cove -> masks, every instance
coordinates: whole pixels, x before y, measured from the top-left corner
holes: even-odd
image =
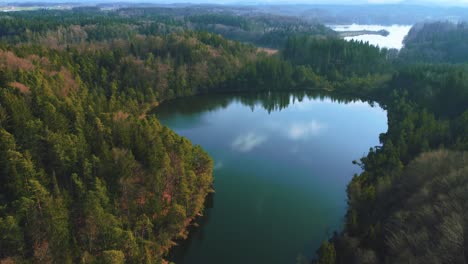
[[[307,94],[270,93],[239,95],[208,95],[177,99],[163,104],[157,108],[155,113],[162,123],[206,150],[214,160],[215,194],[208,197],[204,216],[198,219],[199,226],[191,229],[189,238],[179,243],[170,253],[169,260],[178,263],[294,263],[302,259],[310,260],[322,241],[332,235],[333,231],[341,229],[346,208],[346,187],[355,173],[362,170],[351,162],[366,155],[370,148],[379,145],[379,134],[387,130],[386,112],[377,105],[373,106],[358,100],[338,100],[330,97]]]

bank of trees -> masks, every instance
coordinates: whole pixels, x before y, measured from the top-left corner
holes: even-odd
[[[186,236],[185,228],[203,209],[205,196],[211,191],[213,160],[201,149],[162,126],[154,116],[147,115],[147,111],[162,101],[178,96],[189,95],[209,90],[239,71],[241,65],[256,56],[256,48],[239,44],[208,33],[185,32],[162,35],[137,35],[127,38],[114,37],[104,40],[75,41],[65,38],[50,46],[29,40],[14,44],[2,43],[0,54],[0,219],[0,260],[13,262],[64,263],[160,263],[175,239]]]
[[[400,58],[404,61],[420,62],[429,63],[466,63],[468,60],[468,24],[464,22],[457,24],[449,22],[433,22],[431,23],[422,23],[414,26],[406,37],[404,43],[404,47],[401,52]]]
[[[372,92],[374,98],[381,102],[388,112],[388,131],[380,136],[382,146],[371,149],[368,155],[357,162],[363,169],[362,173],[354,177],[347,190],[349,207],[344,231],[331,239],[333,246],[326,248],[336,251],[335,259],[329,263],[465,263],[465,233],[468,222],[463,212],[467,162],[468,102],[466,82],[466,65],[431,64],[418,64],[419,60],[411,60],[403,53],[399,64],[390,81]],[[326,251],[318,251],[320,260],[329,259]],[[438,31],[433,31],[434,38],[439,38]]]
[[[129,39],[138,34],[145,35],[164,35],[172,33],[179,33],[187,30],[208,32],[221,35],[226,38],[249,43],[264,47],[269,47],[278,49],[283,47],[287,39],[296,35],[309,35],[325,37],[337,35],[334,31],[323,25],[317,23],[307,22],[298,18],[257,13],[253,14],[245,11],[238,11],[227,8],[221,11],[216,8],[205,7],[181,8],[165,8],[159,7],[137,8],[126,8],[103,12],[98,8],[75,8],[71,10],[43,10],[32,12],[14,12],[0,14],[0,39],[12,43],[23,43],[27,42],[36,43],[41,42],[48,45],[65,45],[78,42],[101,41],[112,39]]]
[[[332,79],[339,79],[340,76],[346,76],[357,75],[359,76],[390,71],[390,67],[387,49],[380,49],[367,43],[352,41],[349,42],[339,38],[320,38],[308,36],[294,37],[289,38],[282,53],[284,59],[292,62],[298,65],[309,65],[317,73],[321,75],[327,76]]]
[[[2,86],[0,96],[0,125],[1,163],[0,212],[1,246],[0,259],[18,262],[26,261],[71,263],[76,262],[103,262],[107,259],[124,259],[128,262],[158,262],[171,244],[171,239],[184,235],[184,228],[192,218],[202,210],[205,195],[210,191],[212,162],[206,153],[164,127],[153,117],[146,118],[127,112],[125,105],[106,97],[103,91],[95,90],[83,83],[64,93],[66,83],[61,76],[52,76],[42,68],[31,72],[12,72],[21,83]]]
[[[274,56],[264,54],[245,64],[238,74],[229,79],[220,89],[242,91],[295,90],[303,89],[310,90],[321,90],[358,95],[366,98],[377,96],[378,88],[390,80],[394,69],[392,64],[393,59],[385,49],[380,49],[366,43],[356,42],[348,42],[334,37],[330,38],[306,37],[301,35],[288,38],[284,49]]]
[[[335,32],[323,25],[316,23],[307,22],[298,18],[274,15],[260,14],[237,15],[222,13],[224,14],[208,14],[187,16],[186,19],[189,23],[191,29],[207,31],[223,35],[224,37],[238,41],[252,43],[260,46],[281,49],[290,37],[294,37],[298,35],[308,36],[325,37],[338,36]]]

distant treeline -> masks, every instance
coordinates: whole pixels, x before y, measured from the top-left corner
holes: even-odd
[[[98,8],[91,7],[87,8],[81,7],[70,11],[54,10],[56,11],[13,12],[0,14],[0,38],[11,43],[28,42],[36,43],[44,38],[59,37],[63,43],[70,43],[87,41],[108,40],[112,38],[127,39],[139,34],[166,34],[188,30],[212,32],[233,40],[250,43],[265,47],[282,48],[287,38],[298,34],[320,36],[338,36],[334,31],[318,23],[307,22],[301,19],[287,16],[260,14],[237,14],[230,10],[219,13],[208,8],[193,9],[187,8],[164,8],[160,7],[144,8],[124,8],[111,11],[102,11]]]

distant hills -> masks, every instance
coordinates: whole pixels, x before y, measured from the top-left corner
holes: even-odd
[[[13,6],[20,6],[24,9],[28,7],[43,8],[56,8],[86,6],[96,6],[108,9],[115,9],[125,7],[134,7],[157,6],[169,8],[210,9],[210,13],[229,12],[235,15],[253,13],[266,13],[271,15],[290,16],[296,17],[309,22],[328,24],[380,24],[384,25],[399,24],[413,25],[420,22],[435,21],[444,21],[455,22],[468,21],[468,5],[460,1],[413,0],[401,1],[397,3],[393,0],[372,0],[360,1],[336,0],[324,2],[320,0],[316,1],[311,5],[310,1],[298,0],[292,3],[284,1],[238,1],[224,0],[216,1],[215,5],[212,0],[196,0],[192,3],[186,0],[154,1],[148,0],[141,0],[137,2],[104,0],[95,0],[75,2],[71,1],[44,0],[35,2],[19,0],[12,2],[0,4],[4,10],[11,10]],[[369,2],[387,3],[385,4],[369,4]],[[18,8],[16,10],[23,10]]]
[[[86,0],[82,1],[50,0],[33,1],[29,0],[17,0],[15,1],[6,1],[0,4],[0,5],[20,3],[28,3],[32,4],[43,3],[68,3],[66,4],[74,3],[79,4],[94,3],[92,4],[101,3],[140,3],[167,4],[179,3],[204,4],[247,5],[293,5],[297,4],[312,5],[370,5],[374,6],[385,5],[411,5],[439,7],[452,7],[456,6],[461,7],[468,7],[468,2],[461,0],[453,0],[447,1],[443,0],[402,0],[404,1],[396,0],[296,0],[292,1],[280,0],[221,0],[217,1],[213,0],[172,0],[168,1],[164,0],[141,0],[135,1],[129,0],[125,1],[103,0]]]

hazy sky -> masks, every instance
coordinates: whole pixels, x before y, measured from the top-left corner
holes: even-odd
[[[161,3],[213,3],[217,4],[238,3],[252,3],[250,4],[259,3],[285,3],[320,4],[393,4],[397,3],[416,4],[432,5],[451,6],[468,6],[468,0],[288,0],[222,0],[153,0],[154,2]],[[124,0],[124,2],[137,2],[140,0]],[[143,0],[143,2],[148,2],[152,0]]]
[[[76,2],[128,2],[151,2],[160,4],[183,3],[201,3],[224,4],[229,4],[233,3],[240,4],[269,4],[273,3],[290,4],[398,4],[396,3],[405,4],[410,4],[436,6],[461,6],[468,7],[468,0],[80,0],[9,0],[0,0],[0,4],[4,3],[13,2]]]

